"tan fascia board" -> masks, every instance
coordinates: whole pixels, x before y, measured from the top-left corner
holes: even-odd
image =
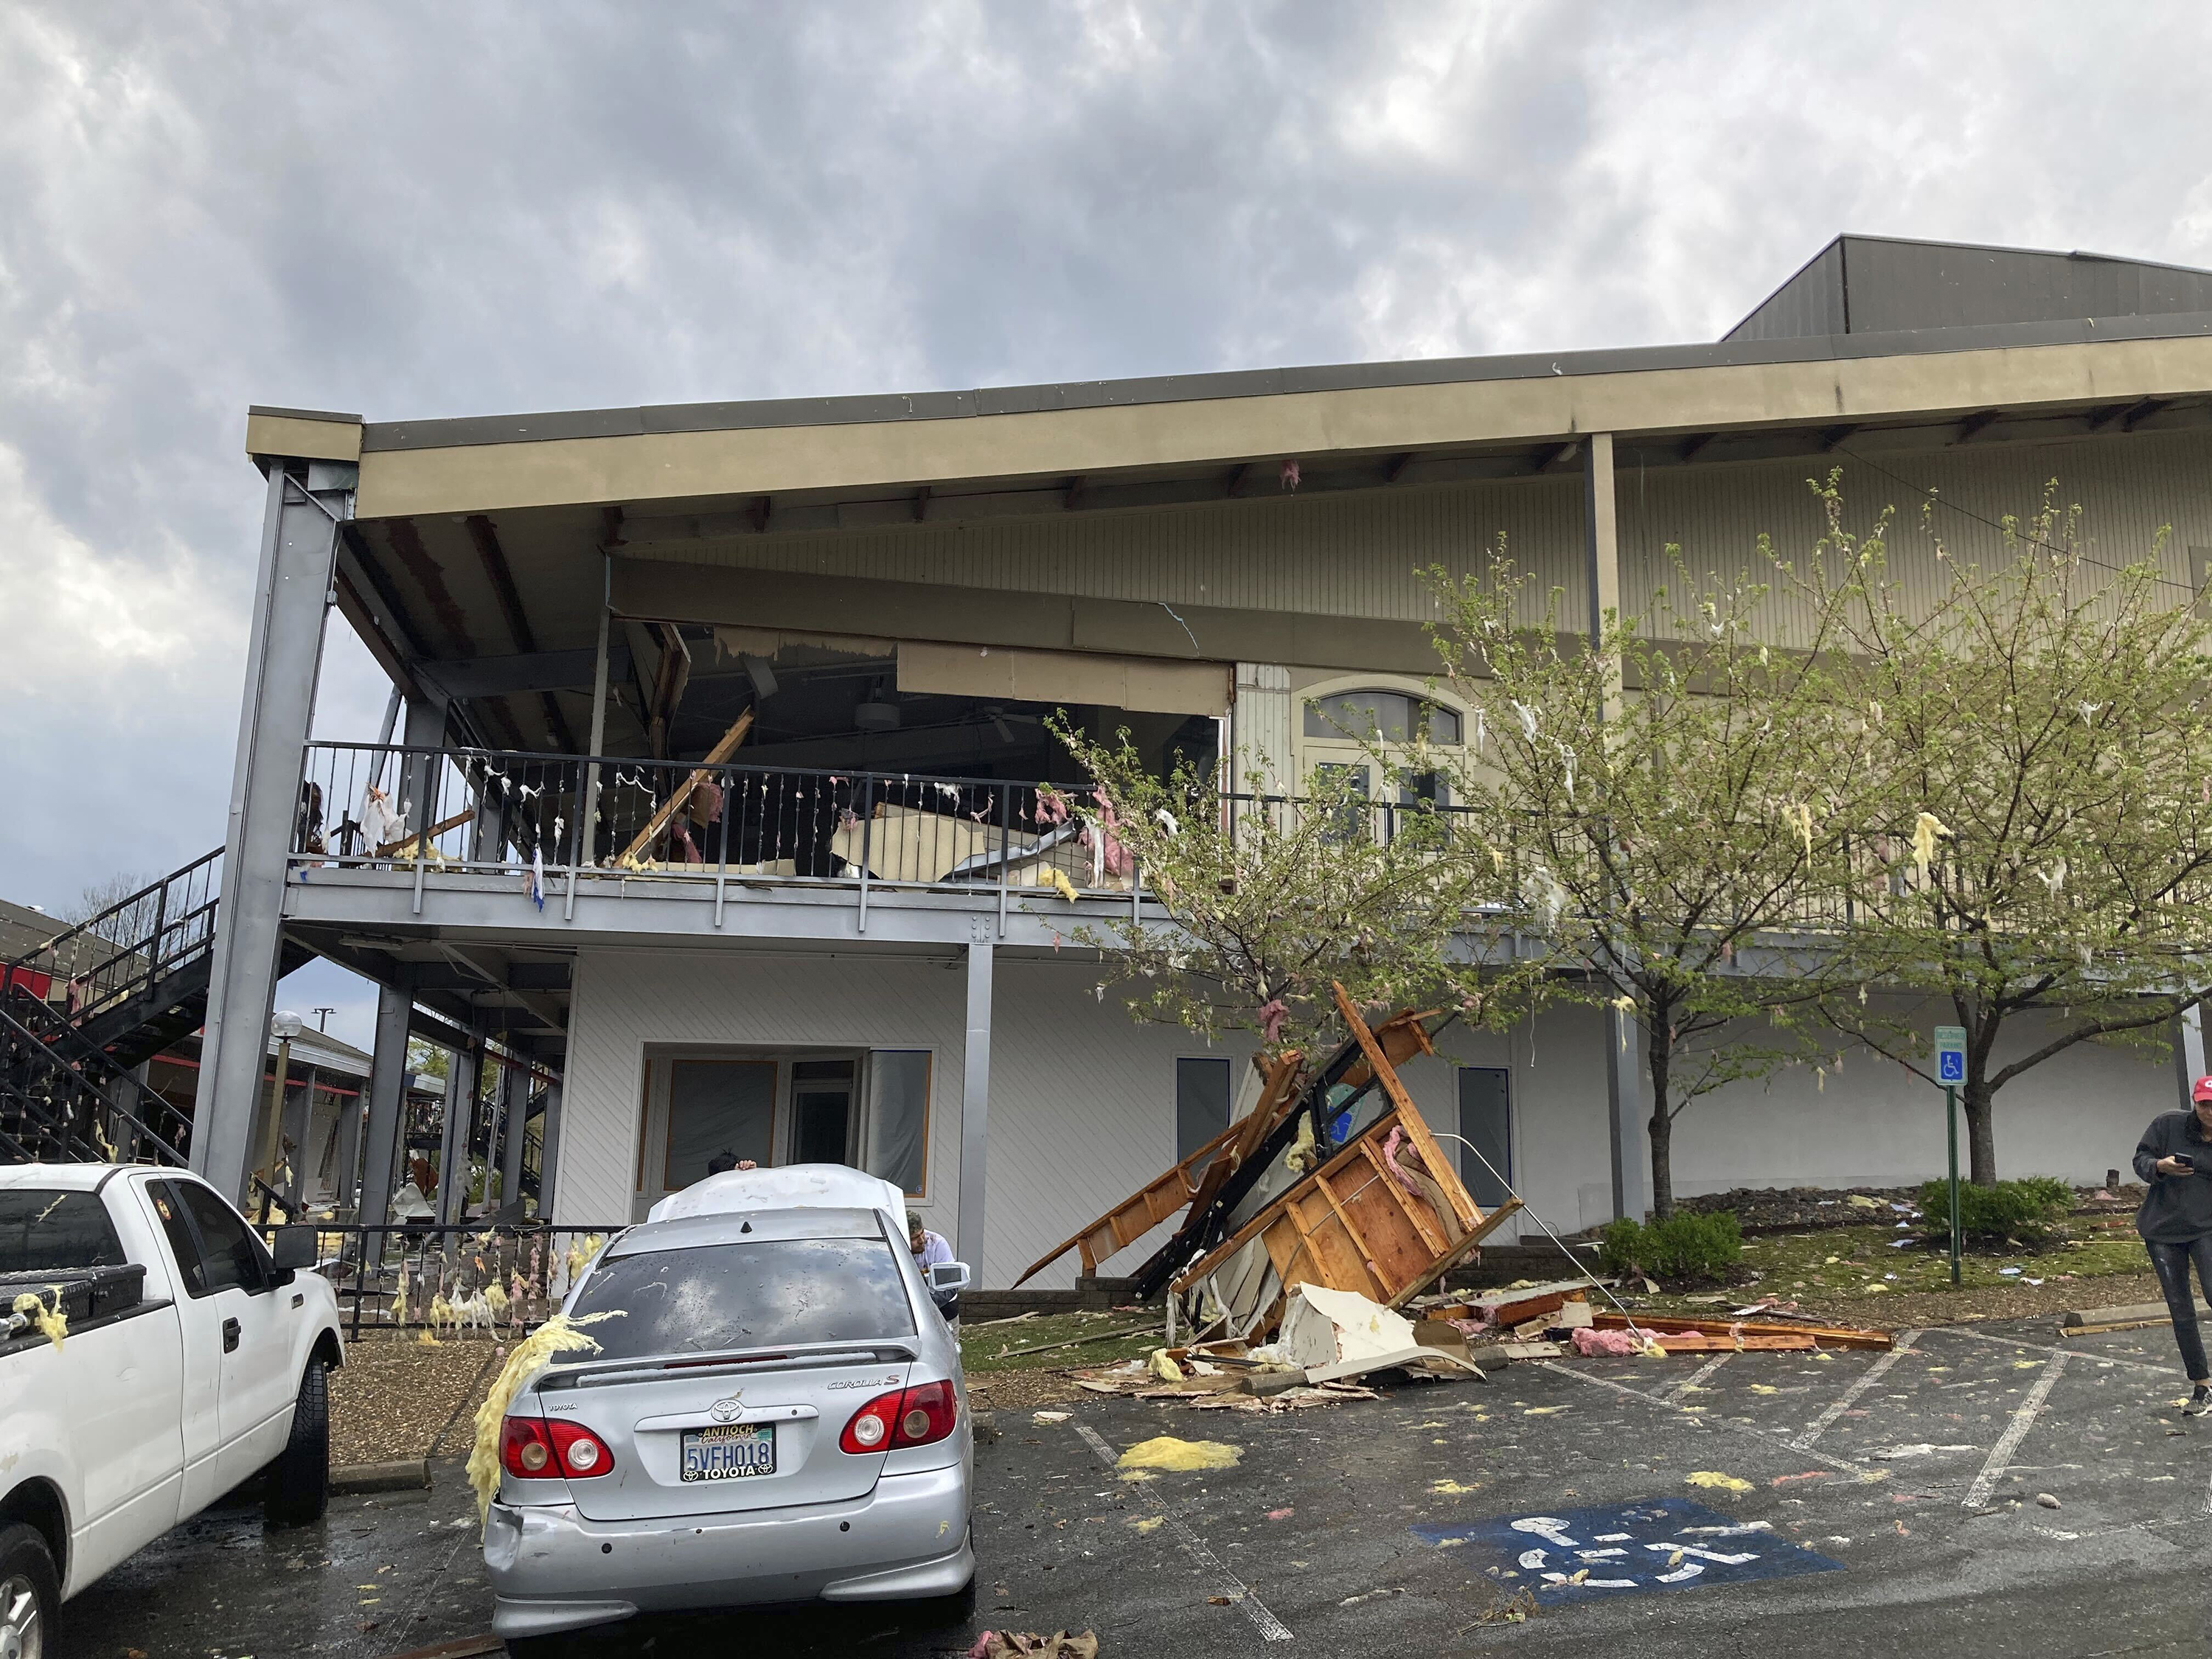
[[[362,454],[363,421],[357,416],[256,407],[248,411],[245,453],[255,459],[293,459],[357,463]]]
[[[1355,389],[936,419],[568,438],[373,452],[364,457],[356,511],[364,518],[750,497],[798,491],[872,489],[977,478],[1055,477],[1331,453],[1392,453],[1442,447],[1562,439],[1596,431],[1635,434],[1857,422],[2008,408],[2119,402],[2212,390],[2212,337],[2180,337]]]

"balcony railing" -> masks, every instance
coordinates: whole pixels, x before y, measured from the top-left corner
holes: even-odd
[[[534,754],[472,749],[317,743],[309,745],[291,859],[294,867],[385,871],[416,886],[439,872],[501,874],[538,880],[551,896],[620,885],[708,896],[720,906],[731,889],[831,887],[855,891],[863,908],[872,890],[951,891],[1006,906],[1016,896],[1077,896],[1134,902],[1141,892],[1139,873],[1111,840],[1096,836],[1066,804],[1088,792],[1012,781]]]

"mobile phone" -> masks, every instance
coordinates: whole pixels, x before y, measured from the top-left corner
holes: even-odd
[[[2175,1153],[2169,1155],[2172,1159],[2185,1168],[2193,1171],[2195,1167],[2193,1158],[2189,1155]]]

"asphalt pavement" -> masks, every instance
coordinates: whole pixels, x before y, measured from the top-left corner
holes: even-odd
[[[1004,1413],[978,1454],[979,1609],[969,1626],[930,1629],[896,1608],[729,1613],[632,1622],[581,1646],[592,1658],[747,1650],[912,1658],[964,1651],[981,1628],[1096,1630],[1103,1655],[1492,1653],[1632,1642],[1640,1656],[1765,1654],[1817,1646],[1826,1659],[1940,1649],[1948,1659],[2003,1656],[2202,1655],[2210,1624],[2198,1567],[2212,1545],[2212,1419],[2185,1423],[2175,1408],[2185,1389],[2165,1331],[2106,1334],[2058,1345],[2045,1321],[1919,1332],[1893,1352],[1522,1363],[1476,1382],[1400,1384],[1383,1400],[1262,1418],[1115,1398],[1083,1401],[1061,1424]],[[242,1500],[187,1523],[65,1608],[61,1659],[312,1654],[383,1659],[483,1632],[489,1615],[469,1492],[448,1464],[427,1492],[339,1499],[317,1527],[271,1531]],[[1233,1448],[1234,1465],[1122,1480],[1121,1452],[1162,1434]]]

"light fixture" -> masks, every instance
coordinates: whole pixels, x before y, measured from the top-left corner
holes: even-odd
[[[304,1029],[304,1021],[299,1014],[288,1011],[278,1011],[271,1019],[271,1034],[281,1040],[289,1041],[301,1036]]]
[[[853,714],[855,727],[865,732],[886,732],[898,729],[901,724],[901,711],[896,705],[885,702],[871,700],[857,705]]]

